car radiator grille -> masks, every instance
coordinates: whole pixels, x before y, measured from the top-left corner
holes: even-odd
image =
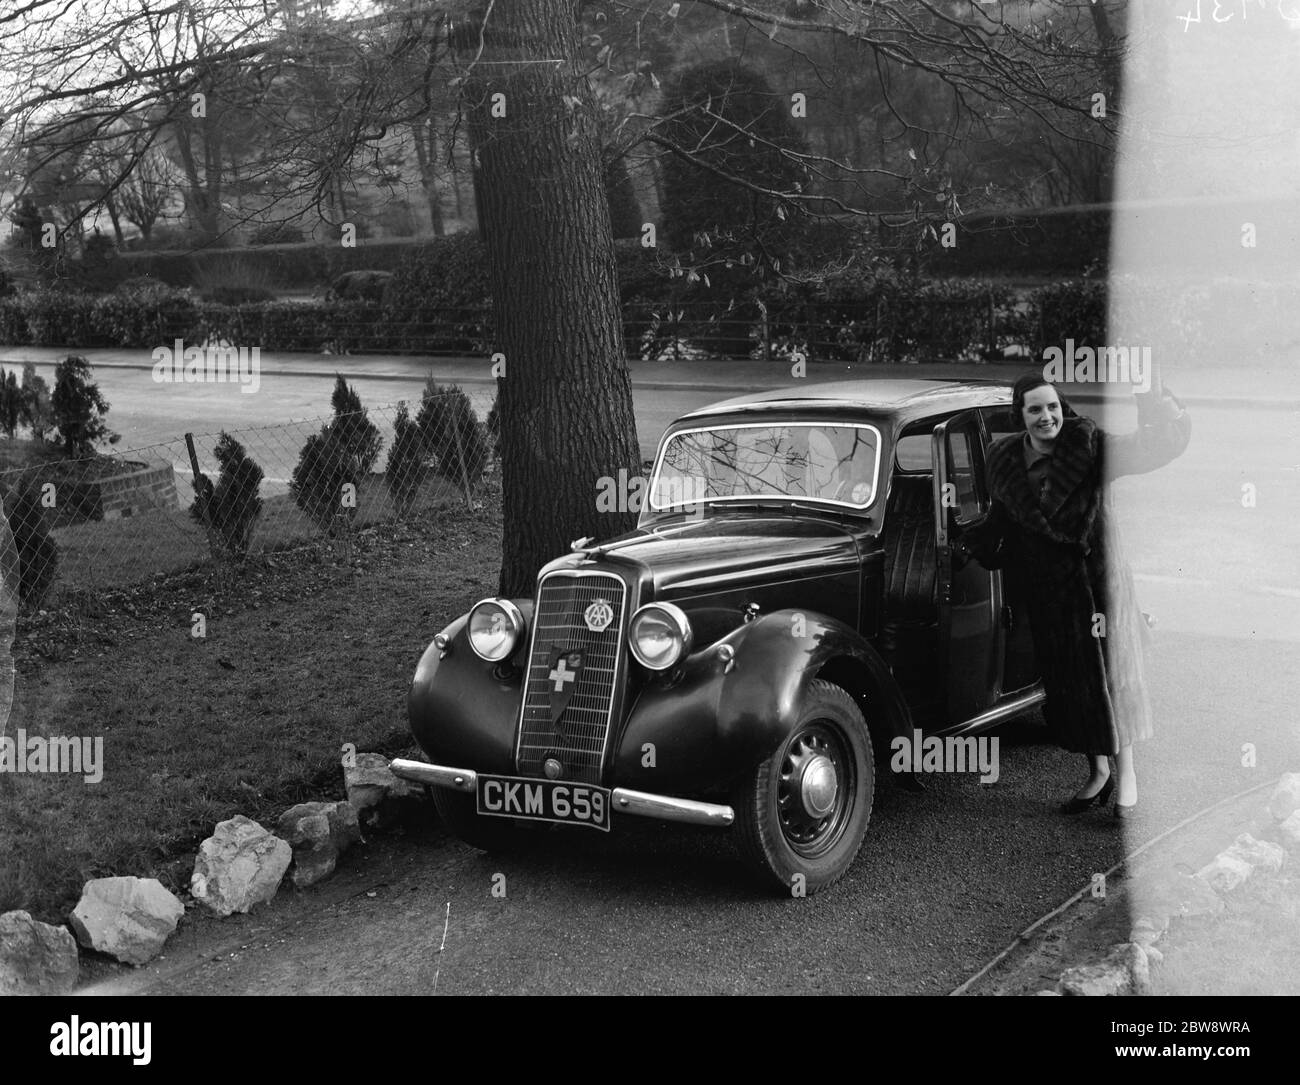
[[[533,638],[520,725],[516,759],[521,774],[542,775],[544,761],[553,756],[563,765],[561,779],[598,784],[612,721],[612,710],[623,649],[626,587],[621,579],[609,573],[563,573],[547,575],[540,584],[534,619]],[[572,697],[556,725],[552,723],[552,697],[559,698],[552,677],[552,648],[583,653],[582,666],[572,687]],[[613,619],[604,631],[592,631],[584,618],[590,605],[604,600],[612,609]]]

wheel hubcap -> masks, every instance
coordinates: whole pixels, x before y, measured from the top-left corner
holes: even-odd
[[[834,764],[829,757],[818,754],[809,759],[802,771],[800,785],[800,796],[804,810],[811,818],[823,818],[833,809],[838,789],[838,774]]]
[[[806,725],[791,739],[784,755],[778,780],[776,801],[782,833],[792,849],[806,858],[819,858],[833,848],[842,836],[852,813],[852,796],[854,792],[853,761],[846,741],[829,721],[818,721]]]

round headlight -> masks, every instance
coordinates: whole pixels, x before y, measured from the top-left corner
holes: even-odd
[[[517,607],[507,599],[485,599],[475,604],[469,614],[467,629],[469,643],[476,655],[488,662],[500,662],[509,658],[514,652],[525,630],[525,620]]]
[[[664,603],[653,603],[640,608],[632,618],[629,628],[629,647],[635,659],[643,666],[653,671],[664,671],[674,666],[689,653],[693,637],[689,621],[683,611],[675,605]]]

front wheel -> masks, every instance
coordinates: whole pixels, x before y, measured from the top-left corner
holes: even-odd
[[[476,811],[476,801],[474,796],[443,787],[431,787],[434,804],[438,814],[449,832],[467,844],[484,851],[497,853],[520,851],[535,841],[535,830],[521,826],[511,819],[480,815]]]
[[[840,687],[818,678],[809,685],[798,720],[787,739],[740,784],[735,800],[736,826],[743,857],[768,881],[775,880],[787,891],[802,896],[834,883],[843,876],[859,850],[868,825],[874,797],[874,764],[868,726],[852,697]]]

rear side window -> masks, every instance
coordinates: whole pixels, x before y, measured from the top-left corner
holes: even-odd
[[[910,473],[929,473],[932,469],[932,456],[931,452],[932,432],[926,432],[903,435],[897,442],[895,448],[895,459],[897,471]]]

